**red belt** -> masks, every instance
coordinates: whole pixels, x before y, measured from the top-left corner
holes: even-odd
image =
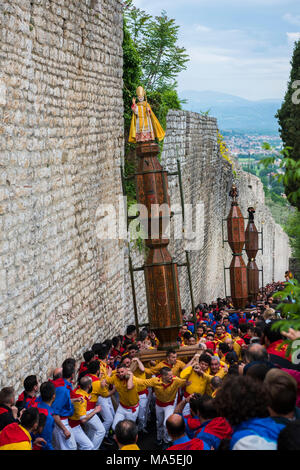
[[[140,392],[138,392],[139,395],[143,395],[144,394],[148,395],[149,391],[148,393],[148,389],[146,389]]]
[[[73,428],[81,424],[80,420],[73,420],[69,419],[68,421],[71,428]]]
[[[157,399],[156,400],[156,404],[161,407],[166,407],[172,405],[173,405],[175,400],[174,400],[170,402],[162,402]]]
[[[95,408],[96,406],[96,402],[91,402],[90,400],[87,404],[87,411],[89,411]]]
[[[126,406],[121,403],[119,404],[124,408],[132,411],[133,414],[138,408],[139,404],[138,402],[136,405],[132,406]]]

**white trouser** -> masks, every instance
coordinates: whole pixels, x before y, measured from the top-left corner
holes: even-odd
[[[137,405],[136,410],[136,411],[131,410],[133,409],[128,409],[124,408],[120,403],[118,407],[119,408],[117,408],[112,426],[112,429],[115,430],[115,428],[118,422],[123,420],[126,419],[136,422],[138,416],[139,410],[139,404]]]
[[[139,395],[139,403],[138,422],[138,430],[140,431],[145,429],[146,428],[147,420],[147,415],[148,395],[145,393],[141,395]]]
[[[53,432],[53,446],[55,450],[77,450],[77,446],[73,433],[72,429],[69,425],[67,417],[66,419],[61,419],[61,421],[66,428],[70,431],[71,435],[71,437],[67,439],[64,435],[63,431],[55,424]]]
[[[99,417],[95,414],[94,416],[83,425],[85,433],[93,444],[94,448],[93,450],[98,450],[105,436],[105,429]],[[94,410],[88,410],[87,415],[91,413]]]
[[[190,415],[190,405],[189,403],[185,403],[187,404],[185,405],[183,410],[182,413],[184,416]]]
[[[111,399],[111,397],[105,397],[99,396],[96,404],[101,406],[101,409],[100,414],[103,420],[103,425],[105,429],[106,433],[105,435],[108,436],[109,431],[114,419],[115,413]]]
[[[77,426],[72,428],[72,431],[79,451],[80,450],[94,450],[94,445],[83,430],[80,424]]]
[[[168,434],[166,427],[166,421],[170,415],[174,414],[175,405],[175,401],[173,405],[169,405],[165,407],[162,407],[156,404],[156,417],[157,435],[157,439],[158,441],[162,440],[166,443],[170,442],[171,440],[170,436]]]

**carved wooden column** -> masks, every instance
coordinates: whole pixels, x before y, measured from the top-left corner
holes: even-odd
[[[248,210],[249,215],[249,219],[247,227],[245,233],[245,249],[248,257],[247,272],[248,294],[250,302],[254,302],[257,300],[257,296],[259,292],[259,271],[256,262],[255,258],[259,249],[258,240],[258,232],[254,222],[254,216],[255,210],[253,207],[249,207]]]
[[[234,184],[229,194],[232,198],[231,209],[227,219],[227,224],[228,242],[232,250],[233,258],[229,270],[230,270],[230,274],[231,296],[233,304],[236,309],[243,309],[248,301],[247,278],[247,269],[242,256],[242,252],[245,242],[245,236],[244,219],[237,201],[238,191]]]
[[[154,330],[160,342],[159,349],[176,348],[178,333],[182,320],[177,265],[173,260],[168,250],[169,239],[163,232],[163,222],[170,223],[170,201],[168,193],[168,183],[167,172],[163,168],[158,160],[159,146],[154,142],[138,143],[137,154],[139,161],[136,176],[137,202],[147,207],[147,215],[140,214],[140,219],[147,234],[146,245],[149,251],[144,267],[150,328]],[[164,203],[165,211],[161,212],[157,208]],[[154,228],[156,233],[152,233]]]

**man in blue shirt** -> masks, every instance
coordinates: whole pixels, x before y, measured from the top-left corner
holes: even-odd
[[[53,412],[52,405],[55,399],[55,386],[50,382],[44,382],[40,388],[40,396],[33,402],[31,406],[37,408],[39,412],[46,416],[46,421],[43,430],[39,436],[39,437],[43,438],[47,443],[42,446],[42,450],[54,450],[52,445],[53,433],[55,422],[53,416]]]

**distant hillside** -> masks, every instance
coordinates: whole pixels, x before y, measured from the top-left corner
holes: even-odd
[[[183,109],[198,112],[205,112],[210,110],[209,115],[217,118],[220,130],[233,130],[247,132],[272,133],[278,133],[278,123],[275,117],[276,112],[281,107],[281,100],[271,100],[271,99],[256,101],[252,101],[236,96],[228,94],[210,91],[194,91],[184,91],[179,93],[180,99],[184,99],[188,102],[183,105]]]

